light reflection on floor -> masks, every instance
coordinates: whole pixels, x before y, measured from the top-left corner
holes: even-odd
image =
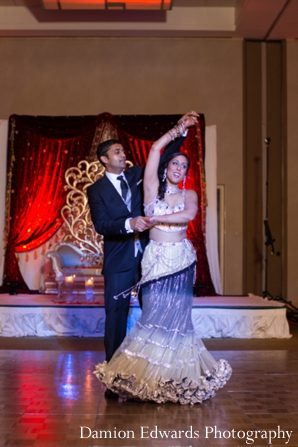
[[[2,350],[0,356],[0,447],[105,447],[109,446],[122,447],[142,446],[147,447],[204,447],[249,445],[244,438],[228,439],[206,435],[206,427],[216,428],[220,432],[247,432],[253,430],[275,430],[279,425],[281,430],[294,430],[289,443],[285,444],[286,439],[273,440],[272,445],[276,447],[283,446],[298,447],[298,351],[264,351],[260,350],[212,351],[215,358],[226,358],[233,367],[234,373],[228,385],[217,393],[216,397],[200,405],[189,407],[171,404],[161,405],[105,400],[104,395],[104,388],[97,380],[93,374],[94,365],[105,357],[103,351],[84,351]],[[197,430],[200,435],[199,439],[184,436],[168,439],[159,431],[182,432]],[[252,443],[253,447],[268,445],[268,439],[257,439]],[[86,435],[91,433],[95,434],[101,431],[107,435],[102,439]],[[127,438],[124,434],[132,432],[135,436]],[[79,437],[83,426],[84,437]],[[154,438],[155,429],[159,435]],[[153,432],[153,437],[147,434]]]

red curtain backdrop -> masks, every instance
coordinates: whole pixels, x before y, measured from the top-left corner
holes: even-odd
[[[120,140],[127,151],[128,158],[135,164],[145,165],[152,142],[172,127],[181,115],[162,115],[114,116],[108,113],[104,113],[97,116],[73,117],[35,117],[14,115],[10,117],[10,135],[8,151],[8,175],[6,221],[6,251],[4,273],[4,286],[0,291],[6,291],[12,282],[18,282],[17,291],[30,293],[19,270],[15,253],[34,249],[46,242],[58,229],[62,223],[60,211],[65,202],[64,177],[66,170],[88,156],[98,129],[102,129],[103,123],[108,123],[116,129]],[[196,291],[198,295],[215,295],[210,275],[205,246],[205,189],[203,161],[204,157],[204,116],[201,114],[198,127],[190,130],[182,149],[190,156],[191,164],[187,186],[197,191],[200,201],[200,211],[194,221],[190,224],[188,237],[192,240],[198,256]]]
[[[64,188],[64,175],[66,170],[77,163],[88,155],[98,121],[98,117],[57,117],[59,118],[19,116],[10,116],[10,134],[8,164],[8,176],[6,222],[6,251],[4,271],[4,284],[8,285],[14,282],[18,282],[17,291],[29,292],[20,272],[15,253],[34,249],[41,245],[53,235],[63,223],[60,211],[65,202],[66,192]]]

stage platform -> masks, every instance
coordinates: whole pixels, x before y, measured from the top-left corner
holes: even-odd
[[[97,296],[94,303],[86,303],[83,296],[73,297],[72,302],[57,302],[57,295],[16,295],[0,294],[0,337],[18,337],[35,336],[39,337],[62,336],[89,337],[102,337],[104,333],[105,314],[101,295]],[[194,297],[192,316],[196,330],[200,338],[290,338],[289,326],[286,316],[286,307],[283,303],[265,299],[251,294],[247,296],[230,296]],[[141,311],[137,304],[131,303],[128,325],[129,330],[140,316]]]

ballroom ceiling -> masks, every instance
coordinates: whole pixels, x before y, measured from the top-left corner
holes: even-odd
[[[298,0],[172,0],[171,9],[167,11],[168,5],[168,0],[160,1],[166,6],[164,10],[150,9],[122,9],[121,1],[115,0],[0,0],[0,36],[67,36],[90,37],[95,36],[122,37],[185,37],[253,39],[266,41],[298,38]],[[150,0],[137,0],[137,8],[142,8],[142,1],[148,2]],[[152,4],[158,0],[151,0]]]

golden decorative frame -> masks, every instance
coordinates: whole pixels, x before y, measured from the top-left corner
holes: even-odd
[[[81,160],[76,167],[72,167],[67,170],[65,174],[66,185],[63,187],[69,191],[66,198],[66,204],[62,207],[61,212],[62,217],[65,223],[66,233],[63,239],[64,242],[70,242],[88,255],[90,264],[101,262],[103,255],[103,237],[95,232],[91,218],[86,191],[88,187],[104,175],[105,168],[97,161],[89,163],[87,160]]]
[[[103,236],[96,233],[91,218],[86,189],[104,175],[105,169],[103,165],[98,161],[94,161],[90,163],[86,160],[81,160],[76,167],[72,167],[67,170],[65,174],[66,185],[63,187],[69,191],[66,198],[66,203],[61,210],[61,214],[65,224],[64,226],[66,233],[63,238],[63,242],[69,242],[79,248],[83,253],[87,255],[86,261],[92,265],[101,263],[103,256]],[[127,161],[127,167],[133,166],[132,162]]]

